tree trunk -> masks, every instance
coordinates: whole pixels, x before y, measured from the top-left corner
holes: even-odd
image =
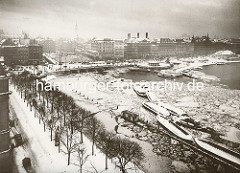
[[[26,100],[26,89],[25,87],[24,96],[24,103]],[[27,106],[28,106],[28,105],[27,104]]]
[[[48,109],[49,105],[48,96],[46,96],[47,106]]]
[[[83,143],[83,133],[84,119],[82,114],[81,128],[81,143]]]
[[[65,118],[66,116],[64,111],[63,117],[64,119],[63,118],[64,126],[66,125],[65,122],[66,121]]]
[[[79,173],[82,173],[82,169],[83,163],[82,165],[83,162],[82,161],[83,157],[82,159],[83,155],[81,153],[83,152],[79,151],[78,150],[79,163]]]
[[[92,148],[92,155],[94,155],[94,144],[95,142],[93,137]]]
[[[82,173],[82,168],[83,166],[81,158],[80,159],[80,171],[79,169],[80,173]]]
[[[58,149],[58,153],[60,153],[60,142],[61,144],[60,140],[60,136],[59,138],[59,142]]]
[[[68,129],[67,130],[67,148],[68,146],[69,140]]]
[[[71,130],[71,135],[73,135],[73,131],[74,133],[73,128],[73,121],[71,120],[70,124],[71,128],[70,126]]]
[[[44,106],[45,106],[45,101],[44,97],[44,93],[43,91],[42,97],[42,101]]]
[[[80,142],[82,145],[83,141],[83,129],[81,129],[80,134],[80,139],[81,137]]]
[[[53,130],[54,129],[50,128],[51,134],[51,142],[52,140],[52,136]]]
[[[68,165],[70,165],[70,155],[71,155],[70,151],[68,151]]]
[[[106,153],[105,157],[106,155],[105,160],[105,170],[109,169],[108,168],[108,158]]]
[[[96,131],[95,133],[96,128],[95,125],[95,121],[93,117],[92,121],[93,119],[93,134],[92,139],[93,137],[92,141],[93,139],[92,146],[92,155],[94,155],[94,147],[95,139],[95,135]]]
[[[126,172],[125,168],[121,160],[121,158],[117,158],[119,159],[119,162],[121,167],[120,168],[123,173],[127,173]]]

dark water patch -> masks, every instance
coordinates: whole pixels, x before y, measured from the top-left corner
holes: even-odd
[[[235,89],[240,90],[240,63],[228,63],[230,64],[221,65],[217,65],[207,66],[203,67],[203,72],[209,75],[213,75],[218,77],[220,79],[219,84],[221,85],[225,85],[229,88],[231,89]]]

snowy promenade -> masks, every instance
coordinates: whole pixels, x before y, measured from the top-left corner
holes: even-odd
[[[36,157],[32,160],[34,169],[37,171],[35,172],[44,173],[50,172],[53,173],[58,173],[66,171],[67,172],[77,172],[78,167],[73,165],[67,166],[67,159],[66,155],[62,153],[58,153],[57,147],[55,147],[53,142],[51,142],[48,132],[43,132],[43,125],[38,123],[38,119],[34,117],[34,112],[29,109],[16,91],[12,89],[12,93],[10,96],[10,103],[12,107],[17,114],[20,123],[23,128],[22,130],[24,131],[28,139],[25,139],[29,142],[28,146],[31,148],[26,148],[26,150],[31,150]],[[21,153],[21,148],[15,148],[16,152],[17,152],[16,157],[16,163],[19,169],[20,167],[20,172],[25,171],[22,166],[22,158],[31,156],[27,155],[29,152]]]

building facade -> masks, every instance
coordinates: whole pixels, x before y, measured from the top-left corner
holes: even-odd
[[[28,60],[33,64],[39,64],[42,60],[43,49],[42,46],[36,45],[30,45],[29,47],[28,45],[29,51],[29,58]]]
[[[136,59],[141,58],[158,58],[172,56],[182,56],[193,55],[194,51],[194,45],[190,43],[181,43],[165,41],[168,39],[164,39],[164,40],[152,42],[144,41],[145,40],[141,41],[132,43],[127,43],[125,47],[125,58],[132,59],[130,58]]]
[[[125,44],[123,40],[115,40],[114,43],[114,58],[120,58],[118,59],[124,58],[124,48]]]
[[[8,84],[9,79],[5,76],[2,65],[0,65],[0,172],[3,173],[11,173],[12,171],[12,166],[13,162],[11,145],[10,141],[9,128],[9,82]]]
[[[34,64],[38,64],[42,62],[42,47],[38,45],[30,45],[28,46],[3,46],[2,49],[2,55],[4,58],[5,64],[8,65],[21,65]]]
[[[52,53],[56,52],[56,46],[55,41],[50,39],[45,39],[47,40],[38,40],[38,44],[40,44],[41,45],[43,49],[43,53]]]
[[[103,39],[96,39],[92,40],[91,45],[91,50],[98,52],[99,59],[100,58],[105,59],[109,59],[114,58],[114,41],[112,39],[108,39],[107,38]]]
[[[125,50],[124,53],[124,58],[129,59],[134,59],[138,58],[138,45],[137,43],[133,43],[129,42],[127,43],[126,44],[126,45],[124,49]]]

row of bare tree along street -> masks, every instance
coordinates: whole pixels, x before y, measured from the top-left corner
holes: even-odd
[[[31,111],[34,111],[34,116],[39,119],[39,123],[43,123],[43,131],[50,130],[50,140],[55,142],[59,152],[64,152],[67,156],[68,160],[67,164],[71,165],[71,155],[73,152],[77,152],[79,159],[79,164],[80,172],[83,172],[83,165],[86,161],[88,156],[85,154],[85,150],[83,146],[84,135],[92,141],[92,155],[94,155],[94,146],[96,146],[106,155],[105,164],[105,169],[108,169],[107,160],[113,158],[117,160],[116,165],[122,172],[126,173],[128,168],[127,164],[131,162],[137,166],[144,157],[140,145],[125,138],[121,138],[111,133],[106,131],[104,126],[98,119],[93,116],[96,115],[80,107],[74,102],[73,98],[55,88],[48,90],[36,90],[36,79],[43,81],[36,76],[26,71],[23,72],[18,74],[12,72],[12,82],[15,88],[19,93],[24,102],[29,106]],[[93,167],[97,173],[97,171],[93,165]]]

